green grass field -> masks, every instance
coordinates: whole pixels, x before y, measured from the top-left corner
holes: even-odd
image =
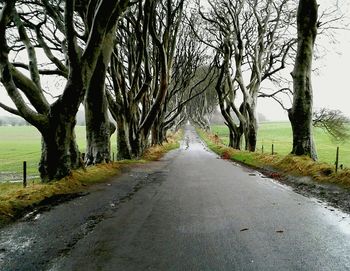
[[[27,161],[28,175],[33,177],[38,175],[38,164],[40,157],[41,141],[39,132],[33,126],[19,126],[11,127],[0,126],[0,181],[16,180],[21,179],[23,161]],[[85,127],[81,126],[77,126],[76,131],[77,141],[80,149],[83,153],[86,147],[85,134]],[[116,151],[116,139],[114,134],[112,137],[112,150]]]
[[[291,127],[289,122],[267,122],[259,125],[257,151],[261,152],[262,146],[264,146],[264,152],[271,153],[272,144],[274,144],[274,148],[275,152],[281,155],[287,155],[291,151],[292,141],[292,134]],[[333,142],[327,134],[321,129],[315,127],[314,132],[316,145],[318,153],[319,161],[334,164],[335,160],[337,146],[340,146],[340,164],[344,164],[344,167],[350,168],[350,137],[347,142],[341,143]],[[212,132],[217,134],[227,145],[228,143],[228,129],[224,124],[219,126],[212,126]]]
[[[28,126],[18,126],[14,127],[0,127],[0,181],[21,180],[22,162],[27,160],[28,168],[28,175],[32,176],[38,176],[37,166],[40,158],[40,135],[34,127]],[[272,122],[260,124],[258,140],[258,151],[261,151],[261,146],[264,145],[264,152],[271,152],[271,145],[274,144],[275,152],[282,155],[286,155],[290,152],[291,148],[292,137],[291,128],[289,123],[283,123]],[[334,142],[320,129],[315,129],[315,135],[319,158],[320,161],[334,164],[335,159],[336,147],[340,146],[340,163],[349,168],[350,166],[350,141],[340,144]],[[80,150],[84,153],[86,144],[85,139],[85,127],[77,126],[76,129],[77,140]],[[224,126],[213,126],[212,131],[220,136],[226,144],[228,141],[228,129]],[[111,139],[112,145],[112,150],[116,152],[116,139],[114,134]]]

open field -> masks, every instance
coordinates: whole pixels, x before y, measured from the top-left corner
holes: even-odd
[[[28,168],[28,176],[33,177],[38,176],[37,166],[40,158],[40,135],[34,127],[28,126],[18,126],[14,127],[0,127],[0,181],[21,180],[22,176],[22,162],[27,160]],[[261,152],[261,146],[264,145],[264,152],[271,152],[271,145],[274,144],[275,152],[282,155],[288,154],[291,148],[292,136],[290,125],[288,122],[282,123],[271,122],[260,124],[258,140],[258,151]],[[346,167],[350,168],[350,141],[345,143],[339,144],[334,142],[320,129],[315,129],[315,134],[317,147],[320,161],[333,164],[335,160],[336,148],[338,144],[340,148],[340,163]],[[84,153],[86,144],[85,139],[85,127],[81,126],[76,126],[76,132],[77,140],[80,150]],[[228,140],[227,128],[224,126],[213,126],[212,131],[220,136],[226,144]],[[116,140],[114,134],[111,139],[112,145],[112,150],[116,151]]]
[[[27,160],[28,174],[31,179],[39,175],[37,169],[40,156],[41,141],[39,132],[33,126],[20,126],[10,127],[0,126],[0,181],[19,180],[22,178],[22,162]],[[85,136],[85,127],[81,126],[76,126],[76,135],[78,144],[81,151],[84,152],[86,147]],[[112,137],[112,150],[116,150],[116,143],[115,134]]]
[[[292,134],[291,127],[289,122],[269,122],[260,124],[258,136],[257,151],[261,153],[262,146],[264,146],[264,152],[271,153],[272,144],[274,144],[274,150],[277,154],[286,155],[291,151],[292,141]],[[317,150],[318,151],[319,161],[333,164],[335,163],[336,147],[340,146],[340,164],[344,164],[344,167],[350,168],[350,137],[347,142],[341,143],[333,142],[327,134],[321,129],[315,127],[314,131]],[[212,132],[217,134],[227,145],[228,141],[228,128],[224,125],[212,126]]]

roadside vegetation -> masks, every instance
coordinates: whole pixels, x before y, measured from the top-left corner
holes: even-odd
[[[274,146],[274,153],[284,156],[288,155],[291,151],[292,139],[292,132],[290,122],[265,122],[259,124],[259,131],[257,141],[257,153],[262,153],[262,146],[264,146],[264,153],[268,154],[272,152],[272,143]],[[334,165],[336,157],[336,148],[339,147],[340,149],[339,164],[343,164],[344,167],[350,167],[350,140],[337,141],[335,140],[321,128],[314,127],[313,131],[314,133],[315,141],[318,153],[318,161]],[[213,125],[211,128],[212,133],[217,134],[224,144],[228,145],[229,141],[229,133],[228,128],[224,125]]]
[[[6,182],[0,183],[0,226],[15,220],[34,209],[49,202],[56,202],[79,195],[89,186],[94,184],[108,181],[112,177],[117,176],[121,173],[121,169],[130,166],[157,160],[161,158],[166,152],[179,147],[179,141],[182,136],[182,132],[180,131],[174,134],[170,134],[167,138],[167,142],[162,145],[152,146],[146,150],[144,155],[141,159],[135,160],[125,160],[91,166],[81,169],[75,170],[68,176],[58,181],[47,183],[40,182],[40,179],[31,180],[26,188],[23,188],[22,183],[16,183]]]
[[[350,169],[347,168],[340,170],[336,173],[334,165],[323,162],[317,162],[306,156],[297,156],[282,154],[261,153],[257,152],[240,151],[227,146],[226,140],[223,133],[219,134],[209,133],[202,130],[198,129],[199,136],[203,139],[210,149],[219,155],[224,159],[229,159],[249,166],[265,172],[272,177],[278,179],[284,175],[301,176],[308,176],[320,183],[329,183],[339,185],[346,188],[350,188]],[[213,131],[221,131],[217,127],[213,127]],[[289,143],[286,147],[290,147]]]

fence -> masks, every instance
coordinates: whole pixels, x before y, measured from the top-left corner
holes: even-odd
[[[9,182],[18,183],[23,182],[24,187],[25,186],[32,181],[40,178],[38,170],[38,165],[40,154],[39,151],[37,154],[38,158],[36,159],[32,157],[30,160],[20,161],[13,161],[12,159],[7,161],[4,159],[0,159],[0,182]],[[116,160],[115,152],[111,152],[111,160],[114,161]],[[82,153],[82,158],[84,161],[85,153]]]
[[[38,167],[38,162],[36,161],[20,161],[16,162],[11,162],[3,163],[3,161],[0,165],[0,183],[3,182],[23,182],[24,178],[28,182],[32,180],[37,179],[39,178]]]
[[[343,155],[341,155],[341,147],[337,146],[334,150],[333,155],[332,157],[332,152],[327,151],[327,157],[325,157],[326,152],[322,154],[322,159],[320,159],[320,162],[326,162],[324,163],[334,164],[335,168],[335,172],[338,172],[339,169],[344,169],[347,164],[349,168],[350,162],[350,150],[346,151],[346,150],[342,151]],[[288,143],[282,147],[281,146],[282,152],[283,153],[278,153],[278,146],[276,149],[276,144],[274,141],[269,147],[269,151],[267,152],[267,146],[263,144],[261,146],[261,153],[267,153],[274,155],[279,154],[283,155],[287,155],[290,151],[291,149],[291,145],[288,141],[283,143]],[[288,152],[286,152],[286,145],[289,146]],[[258,148],[257,146],[257,151],[259,151]],[[343,154],[347,154],[347,156],[346,156]],[[277,143],[281,143],[283,142],[279,142]],[[333,161],[331,160],[334,159]]]

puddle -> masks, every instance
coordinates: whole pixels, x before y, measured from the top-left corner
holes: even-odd
[[[23,251],[30,247],[31,247],[34,242],[34,238],[18,237],[17,235],[13,234],[9,234],[7,235],[2,237],[0,241],[0,255],[3,254],[10,252],[14,252],[18,253]],[[0,258],[1,260],[1,255]]]
[[[339,231],[349,236],[350,236],[350,214],[348,214],[340,210],[329,205],[325,202],[319,200],[315,198],[312,199],[315,204],[319,205],[320,208],[317,209],[319,217],[323,220],[325,225],[330,225],[339,229]]]

